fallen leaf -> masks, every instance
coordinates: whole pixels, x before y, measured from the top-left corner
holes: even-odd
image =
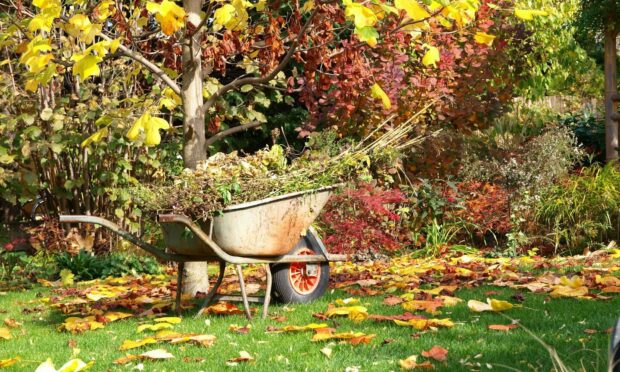
[[[469,300],[467,304],[468,308],[475,312],[479,312],[490,311],[499,312],[511,309],[513,305],[507,301],[491,299],[487,299],[487,304],[476,300]]]
[[[18,328],[22,326],[23,324],[20,322],[18,322],[14,319],[9,318],[5,318],[4,320],[4,324],[11,328]]]
[[[492,325],[489,325],[487,329],[499,331],[503,331],[507,332],[512,329],[518,328],[518,325],[516,324],[510,324],[506,325],[500,324],[496,324]]]
[[[366,308],[362,306],[352,306],[348,307],[336,307],[329,309],[325,313],[325,317],[330,318],[336,316],[348,316],[352,320],[358,322],[368,318],[368,314]]]
[[[183,318],[177,317],[160,317],[162,318],[157,318],[153,320],[157,323],[163,322],[172,324],[176,324],[181,323],[182,319]]]
[[[393,320],[398,325],[405,326],[409,326],[414,328],[418,330],[424,330],[428,329],[432,327],[447,327],[449,328],[454,326],[454,324],[448,317],[443,319],[411,319],[407,321]]]
[[[240,309],[235,305],[227,302],[218,302],[218,303],[210,306],[206,308],[201,311],[202,314],[227,315],[235,315],[244,314],[244,311]]]
[[[403,360],[399,360],[399,364],[404,370],[423,369],[432,369],[435,367],[428,361],[426,361],[422,363],[418,363],[417,360],[418,356],[417,355],[413,355]]]
[[[227,365],[233,366],[236,365],[241,362],[246,362],[254,360],[254,356],[253,358],[248,352],[244,351],[240,351],[239,353],[239,357],[234,358],[230,359],[227,361]]]
[[[431,358],[441,362],[445,361],[447,357],[448,351],[448,350],[440,346],[435,345],[430,349],[421,353],[421,355],[427,358]]]
[[[404,308],[403,309],[411,311],[422,310],[432,314],[436,314],[439,307],[443,306],[443,300],[433,299],[435,300],[414,300],[405,302],[400,305]]]
[[[310,330],[324,329],[329,327],[326,323],[321,323],[319,324],[315,323],[311,323],[303,326],[295,326],[293,325],[285,326],[281,328],[273,328],[268,331],[271,333],[275,333],[294,332],[298,332]]]
[[[594,334],[598,333],[598,331],[594,329],[586,329],[585,328],[584,333],[589,334]]]
[[[8,328],[0,327],[0,339],[4,339],[7,340],[14,338],[13,337]]]
[[[359,299],[351,298],[348,298],[344,299],[338,299],[334,302],[339,306],[350,306],[359,304]]]
[[[332,349],[328,347],[323,347],[325,348],[320,349],[320,352],[324,354],[328,359],[331,358],[332,353]]]
[[[21,360],[21,358],[19,357],[13,357],[15,358],[4,359],[0,360],[0,368],[9,367],[15,364]]]
[[[144,346],[148,344],[158,343],[156,339],[151,337],[147,338],[133,341],[134,340],[124,340],[122,344],[119,349],[120,351],[125,350],[132,349]]]
[[[158,359],[167,359],[174,358],[174,356],[170,353],[163,349],[154,349],[141,354],[140,355],[141,358],[157,360]]]
[[[404,300],[404,299],[398,296],[388,296],[383,300],[383,304],[390,306],[394,306],[399,304],[403,302]]]
[[[232,324],[230,325],[229,326],[229,331],[240,334],[247,334],[251,330],[252,326],[249,324],[245,326],[240,326],[236,324]]]
[[[345,332],[343,333],[336,333],[332,334],[328,333],[316,333],[312,338],[312,342],[318,342],[332,340],[345,340],[354,345],[362,343],[368,343],[377,335],[373,334],[368,335],[362,332]]]
[[[137,333],[141,333],[146,330],[155,331],[159,331],[165,329],[169,329],[173,328],[173,325],[168,323],[160,322],[162,323],[152,324],[145,324],[138,326],[137,331]]]

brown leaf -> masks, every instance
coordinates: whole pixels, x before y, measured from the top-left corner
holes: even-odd
[[[9,318],[5,318],[4,320],[4,324],[11,328],[18,328],[22,326],[22,323],[18,322],[14,319]]]
[[[387,297],[383,300],[383,304],[390,306],[394,306],[399,304],[403,302],[404,301],[403,298],[402,298],[398,296],[392,296],[392,295]]]
[[[594,329],[585,329],[583,332],[587,334],[594,334],[598,333],[598,331]]]
[[[77,347],[77,345],[78,345],[76,340],[74,339],[69,339],[67,343],[67,346],[72,349]]]
[[[210,306],[202,310],[202,314],[228,315],[237,315],[244,314],[244,311],[240,309],[235,305],[227,302],[218,302],[218,303]]]
[[[420,354],[425,357],[434,359],[441,362],[445,361],[447,357],[448,351],[448,350],[442,347],[436,345],[427,351],[424,351]]]
[[[488,329],[492,330],[509,332],[511,329],[519,328],[517,324],[510,324],[506,325],[500,324],[493,324],[495,325],[490,325],[489,324]]]
[[[427,318],[421,315],[415,315],[409,312],[405,312],[404,314],[387,316],[374,314],[369,315],[369,319],[371,319],[377,321],[391,321],[396,320],[407,321],[411,319],[425,319]]]

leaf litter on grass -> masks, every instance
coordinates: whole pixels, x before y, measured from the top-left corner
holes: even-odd
[[[365,322],[387,321],[394,326],[411,327],[421,333],[454,327],[456,322],[440,314],[450,307],[459,305],[463,300],[455,296],[456,290],[488,284],[549,295],[551,300],[562,297],[593,300],[608,299],[620,290],[620,279],[614,273],[620,269],[614,252],[600,251],[595,254],[550,259],[536,256],[509,258],[489,258],[474,254],[457,254],[439,258],[419,259],[408,254],[388,260],[357,263],[332,263],[331,286],[344,291],[355,297],[335,300],[324,312],[309,314],[321,320],[335,322],[331,328],[325,323],[311,323],[304,325],[286,325],[287,317],[279,316],[271,320],[282,324],[267,327],[266,333],[314,332],[308,339],[316,342],[331,341],[353,345],[370,343],[377,335],[363,332]],[[163,342],[173,345],[188,342],[209,346],[215,342],[216,335],[189,334],[177,333],[172,328],[183,319],[166,316],[172,309],[176,283],[170,276],[148,276],[113,278],[76,284],[70,287],[54,287],[49,297],[42,300],[52,309],[68,315],[59,330],[75,333],[95,331],[109,323],[127,318],[145,318],[140,330],[156,332],[154,336],[136,340],[125,340],[120,347],[125,350]],[[515,305],[505,299],[488,298],[486,302],[471,299],[466,305],[475,312],[494,312],[510,310]],[[384,295],[383,305],[386,309],[398,306],[403,311],[399,314],[383,315],[381,310],[371,312],[361,303],[366,295]],[[226,316],[243,314],[243,310],[233,303],[219,302],[204,310],[202,315]],[[430,362],[404,355],[400,362],[403,367],[428,368]],[[257,289],[264,279],[262,268],[247,268],[248,282],[252,282]],[[489,332],[507,332],[517,328],[516,324],[496,324],[484,328]],[[337,317],[349,318],[354,329],[343,329],[333,320]],[[223,288],[238,289],[234,276],[226,275]],[[316,348],[327,357],[333,357],[330,345]],[[230,329],[237,333],[248,333],[251,327],[238,326]],[[183,296],[182,306],[187,310],[195,304]],[[570,277],[564,273],[569,267],[577,268]],[[0,328],[5,337],[12,337],[10,330]],[[249,360],[232,358],[230,364]],[[522,293],[520,298],[513,296],[516,302],[524,302]],[[487,296],[494,296],[498,293],[490,291]],[[416,352],[423,358],[422,349]]]

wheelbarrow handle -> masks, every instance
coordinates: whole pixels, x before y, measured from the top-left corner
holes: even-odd
[[[60,215],[58,220],[62,223],[84,223],[102,226],[111,232],[129,241],[144,250],[163,260],[179,262],[201,261],[205,261],[207,257],[201,256],[193,256],[167,253],[124,230],[113,222],[100,217],[84,215]]]

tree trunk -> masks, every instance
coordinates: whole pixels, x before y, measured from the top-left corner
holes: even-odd
[[[605,133],[606,155],[606,160],[610,161],[618,158],[618,149],[619,144],[618,127],[618,122],[612,119],[612,114],[617,113],[617,103],[612,101],[612,96],[617,93],[616,66],[616,41],[617,33],[615,29],[606,30],[605,37],[604,53],[605,73]]]
[[[198,31],[192,37],[184,43],[182,53],[183,70],[182,87],[182,93],[184,117],[183,123],[184,139],[183,157],[185,167],[195,169],[199,161],[206,159],[205,138],[205,119],[202,109],[203,103],[202,88],[203,90],[200,40],[202,32]],[[207,294],[209,286],[207,270],[207,262],[188,262],[185,266],[183,293],[194,295],[199,291]],[[201,22],[200,16],[202,5],[202,0],[184,0],[183,4],[187,17],[187,23],[197,27]],[[194,32],[192,27],[188,27],[188,32]]]

